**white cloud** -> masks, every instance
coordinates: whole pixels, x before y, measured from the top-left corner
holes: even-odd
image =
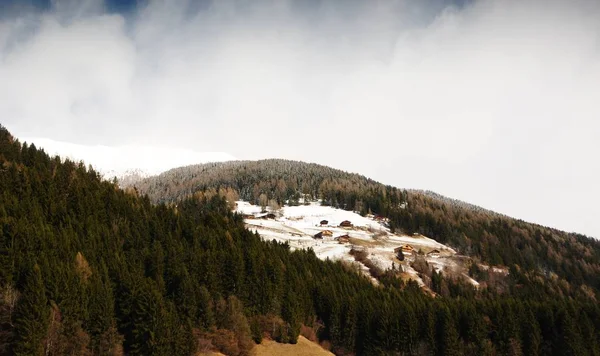
[[[58,13],[5,19],[0,25],[0,113],[3,123],[20,136],[41,136],[84,144],[122,145],[127,143],[177,145],[200,151],[227,151],[239,158],[283,157],[313,161],[359,172],[393,185],[430,189],[526,219],[561,228],[600,236],[600,226],[596,221],[600,192],[595,183],[600,177],[597,164],[600,106],[600,4],[594,1],[480,0],[461,8],[434,1],[314,1],[222,1],[200,8],[187,1],[153,1],[127,21],[118,15],[102,14],[96,1],[70,12],[71,6],[62,7]]]

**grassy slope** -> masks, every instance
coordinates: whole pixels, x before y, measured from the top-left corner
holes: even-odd
[[[255,346],[251,353],[252,356],[329,356],[334,354],[324,349],[317,344],[310,341],[303,336],[299,336],[297,344],[282,344],[269,340],[265,340],[259,345]]]

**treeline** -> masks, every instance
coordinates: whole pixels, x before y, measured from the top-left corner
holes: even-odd
[[[190,355],[214,349],[229,355],[244,355],[265,336],[283,342],[295,342],[299,334],[329,345],[336,354],[354,355],[599,355],[600,309],[591,298],[554,296],[541,289],[538,295],[525,293],[517,298],[487,290],[481,294],[436,274],[435,286],[447,286],[447,297],[432,298],[424,294],[414,282],[404,283],[389,272],[378,287],[342,263],[319,260],[312,251],[290,251],[286,244],[261,241],[259,236],[246,230],[241,217],[233,214],[221,196],[185,199],[175,205],[152,204],[149,198],[118,189],[114,183],[102,181],[97,173],[81,164],[49,157],[33,145],[20,144],[5,129],[0,128],[0,337],[0,355]]]
[[[196,165],[173,169],[158,176],[145,179],[124,187],[134,186],[142,193],[147,194],[153,202],[174,202],[190,196],[197,192],[211,190],[234,189],[239,198],[257,205],[262,204],[261,197],[275,200],[280,206],[284,204],[296,205],[300,201],[321,199],[324,204],[350,210],[358,211],[364,214],[374,211],[384,213],[398,208],[406,201],[408,193],[404,190],[384,185],[360,175],[349,173],[317,164],[277,159],[269,159],[258,161],[237,161]]]
[[[205,164],[178,168],[136,183],[135,187],[156,202],[173,202],[198,193],[220,194],[230,200],[240,198],[261,206],[273,199],[280,203],[297,204],[300,198],[311,200],[321,199],[323,204],[358,212],[362,214],[371,213],[383,215],[390,218],[390,228],[410,234],[417,232],[454,247],[461,253],[491,265],[501,265],[526,272],[551,281],[556,275],[562,281],[554,286],[555,292],[566,295],[590,294],[600,298],[600,241],[580,235],[567,233],[511,218],[462,202],[446,198],[431,192],[407,191],[384,185],[360,175],[345,172],[321,165],[277,159],[257,161],[240,161]]]
[[[581,235],[564,232],[500,215],[480,209],[471,209],[439,199],[433,198],[426,195],[409,193],[407,209],[400,209],[389,213],[391,227],[412,233],[417,232],[433,238],[440,242],[454,247],[463,254],[475,257],[491,265],[505,265],[515,270],[527,271],[551,280],[558,276],[562,280],[556,292],[567,295],[572,295],[580,293],[600,296],[600,241]]]

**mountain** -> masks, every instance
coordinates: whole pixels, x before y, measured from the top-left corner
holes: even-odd
[[[263,337],[283,343],[297,343],[300,335],[328,346],[336,355],[597,355],[600,351],[600,309],[597,302],[597,289],[584,273],[572,276],[556,270],[547,277],[513,264],[505,278],[495,274],[494,267],[480,268],[474,265],[472,272],[480,279],[487,274],[490,288],[479,288],[422,264],[421,274],[430,278],[433,294],[424,293],[416,282],[402,279],[399,270],[383,271],[376,284],[343,261],[320,260],[311,249],[290,249],[290,244],[266,240],[246,229],[243,215],[232,212],[234,186],[208,187],[200,190],[187,186],[192,195],[179,197],[171,203],[155,203],[131,187],[124,190],[85,165],[47,155],[42,149],[21,143],[0,126],[0,355],[193,355],[217,350],[228,355],[247,355]],[[348,180],[337,180],[337,171],[315,167],[304,174],[287,177],[291,188],[288,204],[296,204],[296,195],[320,194],[330,206],[317,209],[335,209],[338,215],[353,202],[357,207],[389,214],[390,230],[409,229],[416,207],[432,209],[451,218],[436,223],[457,222],[447,227],[451,231],[478,223],[478,215],[447,205],[425,205],[429,198],[384,186],[359,176],[339,173]],[[547,236],[557,240],[565,269],[585,267],[591,257],[583,255],[581,265],[571,253],[582,249],[595,256],[598,247],[585,238],[502,219],[490,223],[512,229],[539,229],[533,240],[553,247]],[[274,209],[277,197],[268,195],[280,182],[262,179],[277,172],[264,171],[262,176],[253,177],[254,172],[260,172],[261,163],[253,163],[253,174],[230,178],[242,185],[256,180],[259,210],[264,200]],[[330,172],[332,179],[315,192],[309,189],[321,179],[309,173]],[[417,229],[433,226],[430,221],[414,218]],[[495,234],[498,247],[505,242],[501,234]],[[254,186],[237,194],[254,195]],[[300,185],[294,193],[293,178]],[[569,244],[582,245],[570,251]],[[284,199],[287,189],[279,189]]]
[[[358,212],[363,215],[370,213],[387,217],[392,231],[398,230],[408,235],[417,233],[431,238],[487,265],[495,265],[509,268],[516,279],[521,278],[529,285],[540,278],[547,280],[557,277],[564,283],[561,288],[557,283],[555,293],[569,295],[579,292],[586,294],[591,287],[595,296],[600,288],[600,242],[582,235],[565,232],[512,218],[472,205],[429,192],[413,190],[409,191],[382,184],[366,177],[316,164],[276,159],[256,161],[237,161],[194,165],[174,169],[138,182],[134,185],[140,193],[147,194],[154,202],[172,202],[202,192],[219,192],[230,200],[242,199],[257,205],[267,205],[271,200],[278,204],[296,205],[301,198],[313,201],[319,201],[324,205]]]
[[[221,152],[198,152],[186,149],[134,145],[116,146],[112,147],[99,145],[89,146],[51,140],[44,138],[24,138],[23,141],[43,148],[49,155],[56,155],[76,162],[81,161],[88,163],[106,179],[111,179],[115,177],[121,182],[129,184],[146,177],[159,174],[173,168],[186,165],[211,162],[219,162],[233,160],[234,156]]]

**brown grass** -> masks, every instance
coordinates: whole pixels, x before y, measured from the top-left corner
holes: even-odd
[[[359,250],[351,249],[350,253],[356,261],[361,263],[367,267],[372,277],[379,279],[384,273],[384,271],[372,262],[368,257],[368,252],[363,250]]]
[[[330,356],[334,354],[324,349],[319,345],[308,340],[304,336],[299,336],[297,344],[282,344],[269,340],[264,339],[261,344],[254,347],[250,354],[252,356]]]
[[[370,247],[380,246],[384,246],[385,244],[379,241],[370,241],[351,237],[349,240],[351,244],[359,246]]]

